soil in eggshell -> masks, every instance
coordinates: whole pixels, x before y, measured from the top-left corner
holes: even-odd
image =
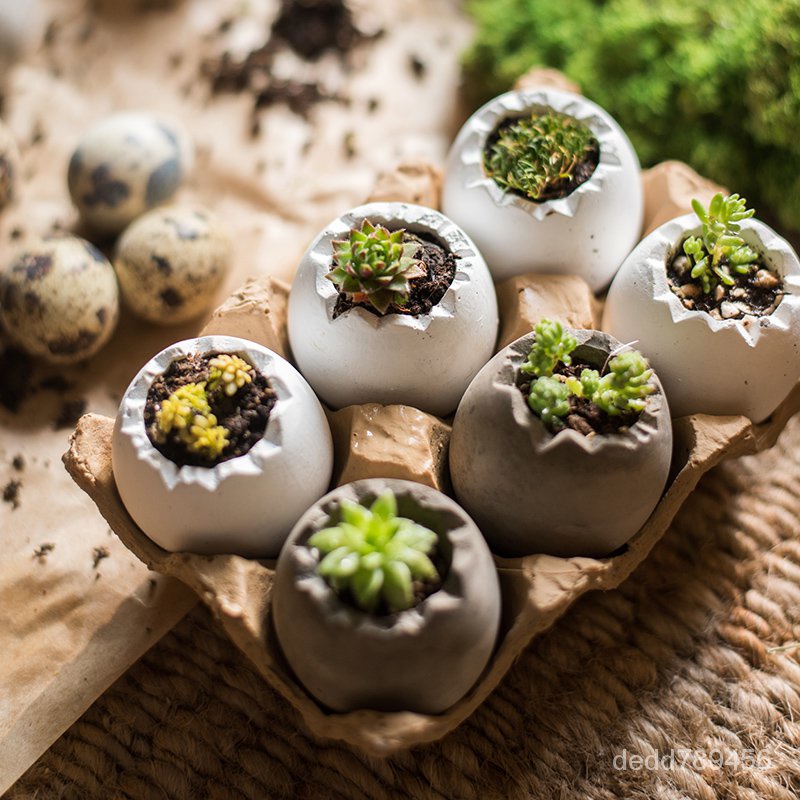
[[[267,426],[270,413],[276,402],[277,396],[266,377],[253,367],[252,380],[239,389],[233,397],[213,395],[209,397],[209,403],[219,425],[223,426],[228,432],[229,443],[218,458],[211,460],[194,453],[189,452],[177,436],[169,436],[163,444],[156,441],[154,435],[157,414],[163,401],[179,388],[187,384],[207,381],[209,376],[208,362],[218,353],[193,354],[174,361],[165,372],[155,378],[148,392],[144,414],[144,419],[148,437],[156,449],[179,466],[191,466],[212,467],[217,464],[245,454],[261,439]]]

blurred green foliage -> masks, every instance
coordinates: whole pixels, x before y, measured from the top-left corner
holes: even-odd
[[[557,67],[579,84],[586,95],[607,109],[628,132],[644,166],[669,158],[683,159],[703,174],[775,210],[783,224],[800,230],[800,0],[732,0],[723,3],[701,0],[465,0],[477,23],[476,39],[465,57],[465,78],[474,100],[481,101],[509,89],[516,78],[534,65]]]

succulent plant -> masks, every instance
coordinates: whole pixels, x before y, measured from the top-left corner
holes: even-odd
[[[209,371],[208,389],[212,392],[221,389],[225,395],[231,397],[246,384],[252,381],[253,367],[239,356],[227,354],[218,354],[208,361]]]
[[[352,228],[347,239],[333,241],[333,268],[325,276],[334,283],[339,291],[357,302],[367,301],[382,315],[391,307],[401,310],[408,300],[411,281],[426,274],[426,269],[417,258],[419,243],[405,240],[405,229],[400,229],[391,232],[381,225],[373,225],[365,218],[360,228]]]
[[[387,491],[376,498],[369,508],[345,499],[340,504],[341,519],[337,524],[319,531],[309,538],[308,546],[319,550],[323,557],[318,566],[318,572],[339,595],[348,595],[359,609],[374,614],[383,604],[391,614],[407,609],[414,604],[413,583],[414,579],[435,580],[439,575],[429,556],[436,544],[438,536],[435,532],[407,518],[397,516],[397,502],[394,493]]]
[[[562,182],[573,180],[575,167],[584,160],[597,143],[590,129],[583,123],[565,114],[554,112],[534,112],[531,116],[522,118],[500,128],[497,136],[484,153],[484,166],[487,173],[503,189],[517,191],[535,201],[544,199],[548,192]]]
[[[701,237],[690,236],[683,244],[684,251],[694,262],[690,276],[700,283],[704,292],[709,293],[721,282],[729,286],[735,284],[729,270],[745,275],[754,269],[759,253],[747,244],[739,234],[740,228],[739,221],[753,216],[755,210],[746,208],[746,201],[737,194],[725,197],[719,192],[711,200],[707,211],[697,199],[692,199],[692,207],[702,224]]]
[[[651,381],[653,373],[644,357],[637,350],[628,350],[611,359],[608,366],[609,371],[600,378],[591,396],[591,401],[611,416],[625,413],[640,412],[645,408],[646,397],[655,391],[655,386]]]
[[[542,420],[548,427],[552,427],[558,418],[562,418],[568,414],[570,409],[569,398],[572,392],[569,386],[555,377],[549,376],[544,376],[535,380],[531,385],[528,397],[528,402],[531,408]]]
[[[571,412],[570,397],[585,398],[610,416],[643,411],[647,397],[656,390],[651,380],[653,373],[644,357],[637,350],[628,350],[610,359],[607,373],[585,367],[579,376],[552,375],[559,362],[567,366],[572,363],[570,355],[577,345],[577,340],[556,321],[544,319],[535,327],[536,338],[526,361],[520,368],[521,373],[535,375],[528,392],[528,404],[549,428],[559,427],[559,420]]]
[[[229,442],[227,429],[217,424],[217,417],[212,413],[206,388],[206,382],[184,384],[163,401],[157,413],[154,434],[157,441],[163,443],[173,431],[190,452],[198,454],[211,460],[220,455]]]
[[[539,377],[552,375],[556,365],[560,362],[566,365],[571,365],[570,353],[577,347],[577,339],[565,332],[560,322],[547,319],[542,319],[535,327],[536,338],[533,346],[527,357],[527,362],[520,367],[523,373]]]

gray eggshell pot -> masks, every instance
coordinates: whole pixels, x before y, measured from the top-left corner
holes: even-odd
[[[659,500],[668,477],[672,450],[672,430],[668,405],[659,381],[638,421],[627,432],[587,437],[568,428],[553,436],[533,412],[516,384],[519,367],[525,360],[536,337],[532,332],[503,349],[478,373],[462,399],[454,421],[450,449],[450,467],[456,497],[480,527],[492,550],[500,556],[515,557],[541,553],[563,556],[606,556],[627,541],[644,524]],[[598,331],[573,330],[579,345],[573,355],[601,368],[611,351],[622,346],[615,338]]]
[[[477,526],[452,499],[427,486],[397,479],[366,479],[339,487],[317,502],[300,519],[287,540],[277,564],[271,612],[278,641],[288,663],[309,694],[334,711],[365,709],[442,713],[469,691],[482,673],[494,649],[499,626],[501,601],[498,577],[491,554]],[[441,588],[407,611],[385,616],[370,615],[342,602],[316,570],[319,552],[305,545],[311,534],[337,520],[339,503],[344,498],[367,504],[388,488],[396,494],[400,515],[414,519],[438,533],[440,551],[450,564]]]

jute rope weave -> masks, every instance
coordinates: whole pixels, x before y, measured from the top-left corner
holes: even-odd
[[[285,798],[592,798],[791,800],[800,796],[800,469],[800,418],[793,419],[774,450],[727,464],[705,477],[651,557],[615,592],[589,594],[575,605],[552,630],[533,643],[489,700],[457,731],[439,743],[381,761],[309,736],[287,704],[269,689],[199,607],[119,681],[9,791],[8,798]]]

